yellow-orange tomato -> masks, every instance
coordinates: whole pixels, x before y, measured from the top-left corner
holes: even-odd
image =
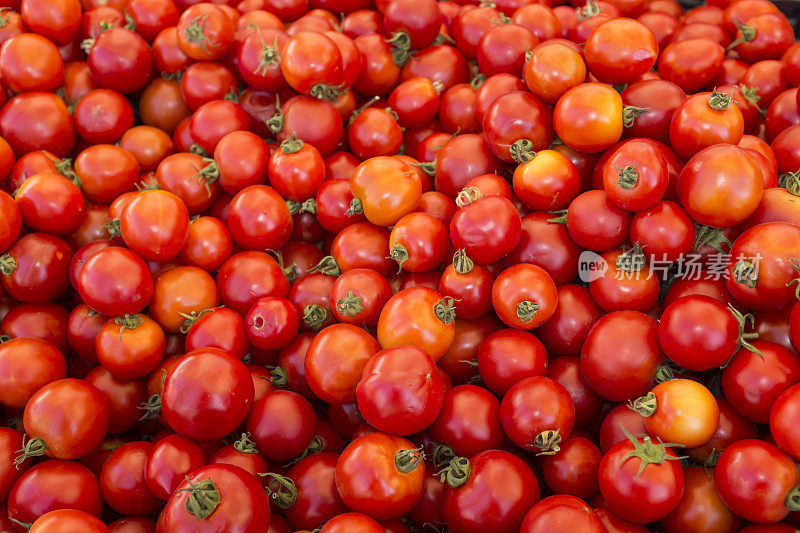
[[[647,395],[632,402],[634,409],[646,416],[645,421],[646,428],[649,433],[665,442],[676,443],[690,448],[700,446],[711,439],[719,425],[719,408],[716,400],[710,391],[700,383],[686,379],[673,379],[659,384]]]
[[[536,153],[532,159],[517,166],[513,175],[513,190],[521,202],[530,209],[536,211],[553,211],[567,208],[572,200],[581,192],[581,177],[575,165],[565,156],[554,150],[543,150]]]
[[[620,95],[611,85],[592,82],[576,86],[566,92],[557,102],[554,111],[553,119],[555,131],[560,139],[571,148],[586,153],[597,153],[606,150],[620,139],[623,131],[623,103]]]
[[[423,349],[436,361],[443,357],[453,342],[455,335],[453,299],[447,299],[432,289],[422,286],[418,286],[400,291],[389,299],[380,314],[378,324],[378,341],[383,349],[411,343]]]
[[[524,68],[523,74],[525,83],[530,91],[547,103],[553,104],[568,90],[584,82],[586,78],[586,65],[576,45],[569,41],[557,39],[545,42],[534,48]]]
[[[192,312],[196,318],[201,311],[216,307],[218,303],[218,292],[213,277],[205,271],[197,267],[189,266],[182,266],[169,269],[160,274],[155,280],[153,296],[149,304],[150,316],[166,330],[172,332],[178,332],[183,327],[192,323]]]
[[[399,158],[390,156],[381,156],[368,159],[360,164],[355,170],[351,178],[351,191],[354,196],[361,201],[363,212],[367,220],[378,226],[392,226],[405,215],[415,210],[419,204],[422,191],[422,187],[419,176],[415,168]]]

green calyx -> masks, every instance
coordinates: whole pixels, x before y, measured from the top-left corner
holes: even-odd
[[[282,132],[285,124],[284,119],[284,115],[281,108],[280,103],[280,97],[276,95],[276,109],[274,114],[269,118],[265,120],[265,124],[271,133],[275,135]]]
[[[403,67],[413,55],[415,51],[411,50],[411,44],[409,35],[404,32],[395,32],[386,42],[392,45],[392,57],[395,64],[400,67]]]
[[[397,243],[391,248],[390,253],[390,258],[398,263],[398,272],[402,270],[403,263],[409,259],[409,255],[408,251],[404,245]]]
[[[258,33],[262,47],[259,60],[259,64],[255,70],[255,73],[262,76],[266,75],[268,69],[280,65],[280,53],[278,49],[277,36],[275,38],[272,45],[268,45],[262,40],[260,32]]]
[[[735,24],[738,29],[740,30],[741,36],[734,40],[726,49],[728,51],[732,50],[744,42],[749,42],[755,39],[757,33],[755,27],[750,25],[745,24],[739,21],[738,20]]]
[[[652,392],[648,392],[648,394],[628,402],[628,408],[644,417],[650,417],[657,411],[657,400],[655,394]]]
[[[462,248],[455,251],[452,264],[457,273],[464,275],[472,271],[474,267],[474,261],[468,257],[465,249]]]
[[[219,179],[220,174],[218,164],[212,159],[204,156],[201,161],[206,165],[201,168],[194,167],[197,172],[194,177],[198,182],[203,184],[210,198],[212,194],[210,187],[210,184]]]
[[[298,491],[295,484],[290,478],[274,473],[268,473],[264,475],[268,480],[265,487],[269,498],[276,505],[280,508],[285,510],[291,507],[297,499]]]
[[[351,202],[349,208],[345,211],[345,215],[351,216],[354,215],[358,215],[363,214],[363,204],[361,199],[356,197]]]
[[[617,184],[620,188],[628,190],[634,188],[638,182],[639,174],[636,169],[637,165],[627,166],[622,168],[616,167],[619,172]]]
[[[233,443],[234,449],[240,453],[249,454],[255,454],[259,453],[259,452],[255,444],[250,438],[250,432],[244,432],[238,440]]]
[[[213,481],[209,478],[192,484],[187,475],[186,480],[190,487],[178,490],[178,492],[185,492],[189,493],[184,506],[189,513],[202,520],[208,518],[214,511],[221,502],[221,496]]]
[[[180,312],[178,314],[184,318],[184,321],[180,328],[181,333],[186,334],[193,325],[203,316],[209,312],[213,311],[215,308],[207,308],[199,312],[193,311],[188,314]]]
[[[304,307],[303,321],[308,327],[315,331],[320,329],[328,319],[328,314],[326,309],[316,304],[312,304]]]
[[[281,388],[285,388],[288,384],[288,376],[284,368],[280,366],[268,366],[266,367],[270,372],[270,376],[269,381],[276,387]]]
[[[521,321],[525,322],[529,322],[533,320],[540,307],[539,304],[528,300],[517,303],[516,315]]]
[[[7,275],[11,275],[16,269],[18,265],[14,257],[7,253],[0,255],[0,273]]]
[[[618,256],[615,262],[615,266],[620,270],[625,272],[632,273],[640,272],[646,265],[647,259],[642,248],[637,241],[632,248],[624,251]]]
[[[515,162],[522,164],[530,161],[534,158],[536,154],[533,150],[533,143],[527,139],[519,139],[510,146],[509,151]]]
[[[18,455],[14,459],[14,464],[17,470],[28,458],[36,457],[44,455],[47,448],[46,444],[43,439],[36,437],[29,439],[23,434],[22,449],[17,451]]]
[[[398,451],[395,456],[395,465],[400,472],[409,473],[415,470],[422,462],[425,455],[422,447],[414,449],[403,449]]]
[[[752,289],[756,287],[758,279],[757,270],[757,266],[753,262],[745,260],[740,260],[735,263],[732,270],[733,279],[738,283],[744,285],[749,288]]]
[[[797,283],[797,287],[795,289],[795,293],[796,299],[800,300],[800,276],[799,276],[787,282],[786,285],[787,286]],[[795,272],[800,273],[800,259],[792,256],[789,260],[790,264]]]
[[[184,33],[188,42],[198,44],[202,50],[208,52],[207,46],[208,38],[204,32],[204,26],[207,16],[195,17],[190,24],[184,31]]]
[[[778,186],[786,189],[790,193],[795,196],[800,196],[800,170],[797,171],[778,175]]]
[[[141,421],[157,418],[161,412],[161,405],[160,394],[154,394],[147,399],[147,401],[142,403],[137,406],[137,409],[143,410],[144,414],[138,419]]]
[[[363,311],[362,301],[360,296],[356,296],[351,290],[346,295],[338,300],[336,305],[336,309],[339,314],[344,316],[348,316],[352,318]]]
[[[337,277],[342,273],[338,265],[338,264],[333,256],[325,256],[319,263],[310,269],[309,269],[308,273],[319,272],[333,277]]]
[[[463,457],[456,456],[449,460],[446,466],[435,474],[439,476],[442,483],[447,483],[451,488],[456,488],[466,483],[470,477],[471,467],[468,459]]]
[[[718,111],[722,111],[729,108],[733,104],[733,100],[732,95],[733,91],[732,89],[730,94],[726,94],[715,90],[711,94],[708,99],[708,104],[711,109]]]
[[[455,202],[458,207],[464,207],[473,203],[484,197],[480,190],[476,187],[466,187],[460,191],[457,196]]]
[[[453,449],[446,445],[442,444],[435,447],[432,455],[432,459],[433,465],[437,468],[441,468],[448,464],[450,461],[456,457],[456,455]]]
[[[103,224],[102,228],[106,230],[109,236],[108,239],[111,240],[121,236],[120,218],[113,218],[108,220]]]
[[[621,426],[622,430],[633,445],[634,449],[623,456],[616,468],[620,468],[628,459],[638,458],[640,461],[639,468],[636,476],[637,480],[648,464],[661,464],[668,460],[676,460],[680,461],[683,457],[671,456],[666,453],[666,450],[671,447],[682,446],[674,443],[653,442],[650,436],[643,436],[640,443],[639,438],[632,436],[628,430]]]
[[[434,313],[437,318],[445,324],[450,324],[456,319],[455,304],[455,299],[451,297],[445,297],[434,306]]]
[[[731,242],[720,229],[695,223],[695,227],[696,235],[693,249],[698,251],[705,246],[709,246],[719,253],[725,253],[724,244],[729,249],[732,244]]]
[[[560,451],[560,447],[559,445],[562,439],[560,435],[560,430],[546,430],[538,434],[535,438],[533,444],[539,451],[536,455],[553,455]]]
[[[292,154],[297,152],[301,150],[303,146],[303,141],[297,138],[295,133],[292,133],[291,137],[287,138],[280,144],[280,148],[283,153],[288,154]]]
[[[759,336],[759,334],[755,332],[745,332],[745,331],[749,322],[750,328],[754,327],[754,316],[751,314],[743,314],[731,304],[729,304],[728,309],[733,315],[737,321],[739,333],[737,347],[742,347],[758,355],[763,358],[764,357],[760,350],[753,346],[749,341],[756,340]]]
[[[336,101],[341,96],[342,92],[343,86],[339,85],[335,86],[320,83],[313,86],[310,91],[310,95],[313,97],[331,102]]]
[[[626,127],[631,127],[634,123],[637,118],[642,115],[650,111],[650,108],[644,108],[633,106],[628,105],[623,107],[623,125]]]
[[[144,318],[139,314],[130,314],[126,315],[119,316],[114,319],[115,323],[120,326],[119,332],[119,336],[121,339],[122,334],[125,329],[134,330],[144,322]]]

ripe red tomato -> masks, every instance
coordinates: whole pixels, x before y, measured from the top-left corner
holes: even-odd
[[[607,530],[597,514],[581,499],[573,496],[565,495],[556,495],[545,498],[532,507],[525,517],[520,530],[521,533],[543,533],[557,529],[564,523],[568,523],[580,531],[588,533],[602,533]]]
[[[575,409],[567,390],[555,380],[544,376],[534,376],[522,380],[513,385],[504,395],[501,405],[501,421],[504,431],[514,443],[525,449],[538,451],[539,454],[556,454],[560,449],[559,443],[570,436],[574,424]]]
[[[552,316],[556,309],[558,298],[556,287],[551,277],[541,268],[532,264],[522,263],[503,270],[497,277],[492,287],[492,300],[495,310],[502,321],[512,327],[519,329],[532,329],[542,324]]]

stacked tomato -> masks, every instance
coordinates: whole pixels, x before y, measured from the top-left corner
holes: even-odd
[[[0,531],[25,533],[412,533],[642,533],[789,533],[800,527],[800,223],[800,46],[786,17],[768,0],[714,0],[686,12],[673,0],[293,0],[0,0],[0,415]]]

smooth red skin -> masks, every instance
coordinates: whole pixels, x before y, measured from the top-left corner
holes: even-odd
[[[109,410],[104,397],[100,391],[83,380],[68,378],[52,382],[39,389],[26,404],[23,416],[23,424],[29,436],[42,438],[47,445],[46,456],[57,459],[74,459],[87,454],[98,446],[106,434],[109,422]]]
[[[538,266],[525,263],[521,263],[503,270],[497,277],[492,287],[492,303],[500,319],[509,326],[519,329],[531,329],[537,327],[552,316],[556,308],[558,295],[556,287],[548,273]],[[525,321],[517,315],[517,305],[524,301],[533,302],[539,306],[533,317]]]
[[[361,533],[384,533],[385,529],[376,521],[368,516],[360,513],[350,512],[335,516],[325,524],[319,533],[347,533],[358,530]]]
[[[15,199],[24,224],[33,231],[41,231],[61,235],[71,233],[78,229],[86,215],[85,201],[80,194],[80,189],[73,183],[66,178],[58,174],[36,174],[27,178],[16,192]]]
[[[421,499],[423,492],[425,469],[424,463],[419,464],[410,472],[401,472],[395,464],[396,454],[402,450],[414,450],[416,445],[402,437],[378,432],[372,432],[352,440],[339,457],[335,469],[336,487],[343,501],[349,508],[358,512],[367,512],[376,519],[383,520],[397,518],[414,508]]]
[[[740,83],[744,86],[751,86],[756,88],[760,97],[759,106],[763,108],[770,105],[776,97],[786,90],[791,89],[783,69],[783,63],[776,60],[764,60],[753,64],[747,70],[741,78]]]
[[[575,409],[575,427],[584,427],[596,420],[600,414],[604,403],[603,399],[591,389],[582,374],[579,357],[574,356],[562,356],[551,360],[547,375],[565,387],[571,398]]]
[[[636,311],[617,311],[608,314],[598,320],[590,332],[581,350],[581,367],[585,378],[594,391],[605,398],[614,401],[622,401],[646,394],[651,387],[656,369],[663,361],[664,355],[659,346],[656,321],[643,313]]]
[[[421,526],[424,524],[444,523],[441,510],[440,503],[441,495],[444,489],[444,485],[428,463],[426,466],[426,472],[424,489],[422,498],[415,508],[410,511],[407,516],[414,524]]]
[[[108,525],[109,533],[155,533],[155,522],[153,519],[145,517],[126,517],[116,520]]]
[[[675,300],[664,309],[658,327],[660,345],[666,356],[683,368],[699,371],[710,370],[724,365],[734,354],[738,347],[739,327],[735,318],[725,304],[714,298],[703,295],[692,295]]]
[[[213,154],[219,142],[229,133],[239,130],[249,130],[251,118],[238,103],[223,99],[208,102],[199,107],[191,116],[189,127],[192,138],[210,154]]]
[[[233,131],[222,137],[215,147],[213,156],[219,168],[219,184],[223,191],[234,194],[249,186],[264,183],[268,165],[269,155],[269,150],[263,139],[254,133],[247,131]]]
[[[174,434],[166,437],[155,443],[148,453],[144,465],[144,480],[149,491],[158,498],[165,501],[169,499],[172,493],[183,481],[185,476],[206,464],[206,459],[200,446],[194,441],[180,435]]]
[[[194,220],[189,226],[187,242],[178,257],[182,264],[201,268],[209,272],[216,272],[225,260],[233,254],[233,242],[225,222],[211,216],[205,216]]]
[[[640,22],[625,18],[616,18],[600,23],[589,36],[585,44],[585,56],[587,65],[592,74],[604,83],[615,84],[630,83],[649,71],[655,64],[658,54],[658,44],[652,31],[645,25]]]
[[[575,411],[570,395],[562,385],[551,378],[540,376],[534,376],[519,381],[506,392],[501,403],[501,423],[506,434],[514,443],[524,449],[533,451],[540,450],[534,443],[534,439],[543,431],[554,430],[564,439],[568,438],[574,425]]]
[[[386,278],[373,270],[369,269],[353,269],[345,272],[334,281],[330,293],[330,306],[334,315],[338,321],[359,326],[363,324],[373,329],[377,324],[381,309],[392,295],[392,291]],[[352,291],[355,296],[359,297],[362,311],[351,317],[346,313],[341,313],[338,308],[338,301]]]
[[[170,428],[185,436],[198,440],[213,440],[218,439],[230,433],[244,421],[253,404],[254,388],[249,372],[243,363],[225,352],[214,348],[203,348],[185,354],[171,370],[167,372],[161,397],[162,411]]]
[[[274,61],[268,65],[261,65],[262,52],[268,47],[280,55],[289,38],[288,34],[280,28],[261,28],[249,34],[242,40],[237,52],[237,60],[238,72],[248,85],[261,90],[276,91],[286,88],[287,84],[281,72],[279,61]]]
[[[310,403],[300,395],[291,391],[277,390],[266,394],[254,404],[247,418],[246,427],[260,452],[269,460],[284,461],[291,459],[302,453],[315,434],[316,416]]]
[[[450,236],[453,247],[457,249],[464,248],[468,257],[478,264],[489,265],[494,263],[513,250],[518,244],[521,237],[521,220],[514,206],[508,199],[497,196],[488,196],[459,209],[453,217],[450,224]]]
[[[773,150],[778,164],[779,173],[784,173],[793,172],[800,169],[800,149],[797,144],[800,137],[800,125],[795,125],[788,128],[776,137],[771,144]]]
[[[67,340],[67,324],[69,313],[66,308],[58,304],[20,304],[7,312],[0,323],[0,328],[4,333],[12,338],[29,337],[45,340],[55,345],[62,353],[66,353],[69,348]]]
[[[442,407],[436,420],[431,427],[431,435],[436,441],[448,445],[460,456],[470,457],[482,451],[500,448],[503,444],[505,438],[500,421],[500,401],[486,389],[473,385],[460,385],[448,390],[445,394]]]
[[[391,45],[385,41],[385,37],[378,32],[368,32],[354,38],[354,42],[359,50],[362,61],[362,72],[352,87],[359,93],[365,95],[388,95],[400,79],[401,69],[393,62]]]
[[[499,329],[499,325],[494,317],[488,315],[477,319],[467,320],[456,318],[455,323],[455,336],[453,342],[445,355],[437,362],[437,366],[456,384],[464,384],[477,375],[477,367],[471,364],[477,360],[477,351],[480,344],[490,334]]]
[[[98,85],[125,93],[133,93],[144,87],[148,80],[153,66],[153,58],[149,46],[138,34],[130,30],[122,28],[113,28],[99,33],[89,53],[87,60],[93,79]]]
[[[790,512],[784,502],[787,494],[798,484],[798,474],[796,466],[790,457],[771,444],[760,440],[746,439],[732,444],[723,451],[718,460],[714,472],[715,485],[721,499],[733,512],[749,521],[759,523],[773,523],[781,520]]]
[[[542,500],[532,507],[526,515],[519,533],[547,533],[558,529],[568,523],[578,531],[589,533],[606,533],[606,529],[599,517],[582,499],[567,495],[555,495]]]
[[[30,233],[18,239],[6,252],[14,259],[17,265],[16,269],[9,275],[4,274],[0,275],[2,286],[14,299],[23,303],[43,303],[51,301],[63,293],[69,283],[68,272],[72,251],[67,243],[61,238],[43,233]]]
[[[389,243],[391,251],[397,244],[404,246],[409,257],[398,266],[409,272],[428,272],[441,265],[447,256],[449,241],[447,228],[439,221],[432,216],[425,213],[410,213],[399,220],[392,230]]]
[[[176,256],[187,242],[189,227],[189,215],[184,204],[179,197],[164,191],[142,191],[134,196],[124,209],[119,221],[123,239],[126,245],[143,259],[150,261],[166,261]],[[168,221],[159,218],[162,213],[169,213]]]
[[[13,338],[0,345],[0,400],[4,406],[22,409],[33,394],[43,386],[52,382],[66,377],[66,365],[62,352],[51,343],[45,340],[34,338]]]
[[[800,385],[794,385],[784,391],[771,406],[769,419],[770,433],[775,440],[775,444],[794,459],[800,457],[800,449],[798,437],[798,417],[800,413]]]
[[[628,408],[626,404],[618,404],[607,414],[600,425],[599,434],[599,442],[601,450],[607,452],[611,447],[620,442],[627,440],[627,437],[621,428],[624,428],[633,435],[646,435],[648,434],[645,424],[645,417]]]
[[[500,12],[489,6],[482,6],[475,9],[462,10],[456,18],[452,22],[450,30],[456,45],[468,58],[475,59],[477,55],[477,47],[481,38],[487,31],[493,27],[492,20],[500,19]]]
[[[581,247],[598,252],[606,251],[618,247],[626,240],[630,226],[631,220],[630,212],[623,210],[611,201],[606,192],[593,190],[581,194],[571,203],[567,213],[567,228],[573,240]]]
[[[436,160],[435,186],[436,190],[454,199],[470,179],[484,174],[499,173],[503,166],[502,162],[492,153],[486,144],[482,135],[474,134],[464,134],[447,141],[438,153]]]
[[[501,96],[513,92],[524,91],[526,87],[519,77],[508,73],[502,73],[488,77],[478,89],[475,98],[475,118],[481,125],[488,110],[495,100]]]
[[[678,203],[667,201],[660,201],[649,208],[638,212],[634,215],[631,223],[630,238],[632,242],[638,242],[645,250],[648,255],[658,261],[666,260],[672,262],[691,252],[695,238],[695,228],[692,220]]]
[[[466,483],[455,489],[445,485],[441,502],[444,519],[449,529],[455,533],[476,533],[489,530],[499,533],[517,533],[527,512],[539,499],[539,489],[536,477],[526,463],[518,457],[508,452],[499,450],[490,450],[478,454],[470,458],[470,476]]]
[[[228,211],[227,224],[235,243],[246,249],[258,250],[269,249],[279,249],[288,242],[291,236],[293,225],[290,213],[282,197],[271,187],[264,185],[253,185],[238,192],[231,202]]]
[[[800,113],[798,113],[798,107],[797,100],[798,88],[793,88],[785,91],[776,96],[770,104],[764,121],[766,128],[766,140],[772,140],[778,136],[782,131],[790,126],[800,123]]]
[[[2,427],[0,431],[0,500],[5,501],[18,478],[31,466],[31,460],[27,459],[17,467],[14,463],[14,459],[23,445],[23,433],[9,427]],[[0,511],[4,511],[1,507]],[[4,525],[1,521],[0,525]]]
[[[55,94],[42,91],[32,91],[17,95],[7,102],[0,111],[0,133],[11,146],[18,157],[39,149],[47,150],[59,157],[65,157],[75,145],[76,137],[73,120],[64,101]],[[31,128],[30,124],[36,124],[36,128]]]
[[[129,516],[138,515],[149,515],[161,509],[161,501],[150,492],[145,482],[144,465],[149,453],[154,445],[144,440],[127,444],[117,448],[105,462],[100,477],[100,488],[105,502],[116,511]]]
[[[534,336],[528,332],[507,328],[491,334],[480,344],[477,354],[478,369],[483,382],[487,388],[496,394],[503,395],[515,384],[526,378],[546,375],[548,367],[547,353],[543,344]]]
[[[212,515],[204,520],[199,519],[189,513],[184,507],[189,493],[176,490],[168,502],[163,512],[165,531],[179,533],[225,531],[231,533],[262,533],[268,528],[270,521],[269,503],[266,493],[256,478],[238,467],[230,465],[218,464],[199,468],[189,475],[187,479],[178,488],[189,488],[189,481],[196,483],[210,478],[220,492],[222,501]]]
[[[734,48],[741,59],[749,63],[754,63],[761,60],[772,59],[779,59],[794,42],[794,34],[791,26],[783,14],[765,13],[746,19],[745,24],[755,27],[755,38],[748,42],[741,42]],[[737,34],[737,39],[741,34],[740,30]]]
[[[36,520],[28,531],[35,533],[45,533],[57,528],[60,533],[110,533],[109,528],[101,521],[97,518],[89,514],[79,510],[67,509],[59,509],[61,510],[52,511]]]
[[[287,297],[289,289],[289,283],[278,263],[266,253],[255,251],[246,251],[235,254],[227,259],[220,268],[216,278],[221,303],[237,312],[241,315],[245,315],[255,301],[266,296]]]
[[[536,329],[536,335],[542,341],[549,352],[558,355],[579,355],[582,346],[592,326],[604,313],[592,298],[588,289],[578,285],[569,284],[558,286],[558,305],[553,315],[545,322]]]
[[[603,454],[594,442],[583,436],[574,435],[560,443],[560,450],[557,454],[542,456],[541,465],[541,472],[547,486],[556,494],[568,494],[586,499],[598,492],[598,469]]]
[[[434,81],[439,81],[446,90],[459,83],[465,83],[469,81],[469,68],[467,60],[462,52],[454,47],[446,45],[434,45],[422,49],[412,56],[401,72],[401,79],[405,80],[415,77],[425,77]]]
[[[599,465],[599,483],[600,491],[608,507],[622,518],[639,523],[647,523],[659,520],[666,516],[676,507],[682,496],[685,483],[685,476],[681,462],[675,459],[665,460],[659,464],[653,463],[646,465],[643,471],[638,475],[641,459],[634,457],[623,458],[634,449],[632,442],[626,439],[612,446],[604,455]],[[671,449],[666,450],[667,455],[674,458],[678,457]],[[634,505],[647,500],[648,505]],[[642,437],[636,437],[641,442]]]
[[[224,307],[219,307],[202,315],[190,328],[186,334],[185,345],[186,352],[207,347],[220,349],[241,360],[247,352],[250,346],[247,337],[244,320],[239,314],[232,310]]]
[[[457,302],[457,316],[464,319],[474,319],[486,315],[491,309],[491,287],[495,277],[487,267],[475,264],[468,274],[459,274],[452,265],[448,265],[440,277],[437,290],[444,296],[453,297]]]
[[[566,226],[550,222],[553,217],[551,213],[536,212],[525,215],[521,220],[521,236],[517,246],[504,258],[504,264],[509,267],[521,263],[529,263],[542,268],[550,275],[556,285],[563,285],[574,280],[578,273],[578,259],[581,249],[571,237]]]
[[[390,36],[397,32],[403,32],[409,37],[411,49],[419,49],[432,43],[438,34],[440,26],[440,12],[436,2],[430,0],[419,2],[412,0],[395,0],[387,3],[382,11],[384,17],[383,26],[386,34]]]
[[[393,116],[383,109],[369,108],[356,115],[347,127],[348,137],[348,143],[353,153],[362,160],[374,157],[397,154],[402,144],[402,129]]]
[[[86,467],[76,462],[56,460],[42,462],[30,468],[19,478],[11,490],[8,501],[8,516],[23,523],[31,523],[44,514],[59,509],[73,509],[82,511],[99,517],[104,506],[97,477]]]
[[[646,266],[636,274],[626,272],[616,267],[616,262],[623,253],[622,249],[603,253],[598,261],[604,261],[609,267],[604,276],[600,276],[590,280],[589,287],[592,297],[602,309],[608,312],[622,310],[633,310],[648,312],[656,306],[658,298],[660,285],[657,273]]]
[[[251,344],[257,348],[275,350],[283,348],[290,343],[297,334],[300,322],[300,318],[294,305],[288,299],[276,297],[264,297],[255,302],[248,312],[245,321],[247,337]]]
[[[346,214],[351,202],[354,197],[350,190],[349,177],[355,169],[353,166],[346,178],[338,178],[332,177],[321,185],[317,191],[316,199],[317,205],[317,219],[321,226],[328,231],[337,233],[350,224],[367,220],[363,214]]]
[[[286,476],[293,480],[298,490],[298,497],[289,509],[285,511],[288,519],[294,528],[312,530],[322,526],[334,517],[348,512],[348,508],[344,504],[336,488],[335,477],[335,471],[338,455],[330,452],[323,452],[306,457],[292,467]]]
[[[5,215],[0,222],[0,251],[6,251],[17,239],[20,233],[22,221],[20,212],[13,197],[4,191],[0,191],[0,208]]]
[[[125,380],[116,378],[101,366],[96,366],[85,375],[84,379],[99,390],[107,400],[110,414],[109,433],[121,433],[134,427],[139,421],[143,412],[139,407],[147,400],[146,391],[146,384],[144,379],[134,380]]]
[[[297,138],[314,146],[324,157],[335,151],[343,136],[344,128],[341,117],[330,102],[302,95],[292,97],[283,105],[284,121],[284,129],[276,136],[281,143],[295,132]],[[308,116],[315,116],[315,121],[309,121]]]
[[[324,161],[319,151],[310,144],[303,143],[299,151],[287,154],[281,149],[275,150],[269,159],[267,170],[270,184],[284,199],[302,202],[315,196],[317,191],[326,178]]]
[[[714,80],[721,71],[725,53],[722,46],[710,39],[702,38],[696,38],[672,43],[665,47],[660,56],[658,70],[658,74],[664,79],[674,83],[687,93],[694,93]]]
[[[207,103],[221,98],[235,86],[236,79],[233,73],[222,64],[202,61],[183,66],[184,74],[180,81],[180,91],[182,98],[191,110],[195,110]]]
[[[238,467],[246,471],[264,483],[267,479],[262,476],[269,472],[269,466],[265,458],[259,453],[243,453],[236,450],[233,444],[228,444],[215,452],[208,462],[208,464],[226,464]]]
[[[766,341],[753,341],[753,346],[760,350],[764,358],[746,349],[740,349],[722,372],[722,388],[729,403],[742,415],[755,422],[765,424],[769,422],[769,413],[772,405],[781,393],[800,380],[800,362],[794,352],[778,344]]]
[[[551,144],[554,136],[552,125],[552,114],[545,104],[537,97],[532,94],[521,91],[506,94],[497,98],[489,107],[482,120],[485,141],[492,153],[502,160],[511,163],[515,162],[509,149],[516,140],[527,139],[532,143],[532,151],[536,152],[546,148]]]
[[[702,150],[718,143],[738,144],[744,132],[744,120],[741,112],[737,106],[733,105],[721,111],[713,110],[708,103],[709,93],[703,92],[689,97],[676,109],[671,121],[669,133],[670,143],[678,155],[684,159],[688,159]]]
[[[662,198],[666,191],[669,183],[667,163],[664,155],[658,144],[652,141],[641,139],[631,139],[620,144],[606,161],[603,173],[603,186],[610,200],[622,208],[631,211],[640,211],[653,206]],[[634,166],[638,176],[637,181],[633,188],[625,189],[618,184],[620,169]]]
[[[153,293],[153,279],[146,264],[138,255],[126,249],[114,247],[98,251],[87,259],[78,277],[78,291],[84,302],[103,315],[112,316],[137,313],[147,305]]]
[[[325,319],[321,325],[312,327],[303,320],[300,323],[300,329],[304,331],[311,331],[321,329],[333,323],[334,319],[332,311],[330,307],[330,292],[335,278],[319,272],[314,272],[305,275],[300,279],[296,281],[290,290],[288,297],[289,301],[293,304],[298,314],[301,316],[305,314],[305,309],[311,305],[316,305],[322,308],[325,313]]]
[[[750,309],[761,311],[772,311],[791,305],[796,299],[791,281],[798,276],[787,260],[799,254],[798,249],[800,233],[796,225],[780,222],[772,222],[753,227],[745,231],[735,240],[730,252],[731,259],[726,270],[726,286],[735,300]],[[751,288],[744,284],[737,282],[731,274],[735,263],[740,260],[753,257],[758,258],[758,273],[755,287]]]
[[[595,509],[596,514],[600,518],[608,533],[647,533],[648,529],[643,525],[634,523],[626,520],[620,517],[609,509],[604,505]]]
[[[524,64],[526,51],[534,48],[539,42],[539,38],[529,29],[522,25],[514,23],[498,25],[486,32],[478,43],[477,54],[478,67],[488,76],[500,73],[509,73],[515,75],[520,75]]]
[[[462,133],[479,133],[481,126],[477,119],[475,111],[477,90],[468,84],[457,84],[452,87],[442,94],[438,111],[438,118],[444,131],[451,133],[458,131]]]
[[[677,278],[670,286],[662,301],[662,306],[666,306],[681,297],[695,294],[709,296],[724,303],[731,303],[731,298],[725,286],[724,280],[720,279],[701,279],[697,280],[688,278]]]
[[[346,227],[335,236],[331,246],[331,254],[336,260],[342,272],[358,268],[366,268],[374,270],[385,276],[396,270],[396,264],[389,256],[389,244],[390,233],[387,229],[367,222],[357,222]]]
[[[359,411],[366,421],[378,430],[399,435],[409,435],[420,432],[431,425],[437,417],[444,398],[445,386],[433,360],[425,351],[414,346],[398,346],[379,351],[366,363],[361,380],[356,389],[357,402]]]

